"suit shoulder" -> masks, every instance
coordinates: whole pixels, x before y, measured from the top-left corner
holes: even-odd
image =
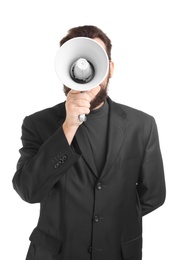
[[[128,106],[123,104],[117,103],[125,113],[127,117],[127,118],[137,120],[144,121],[148,121],[149,119],[149,121],[153,120],[153,116],[143,111],[133,107]]]
[[[143,135],[149,135],[152,129],[157,128],[156,122],[154,117],[151,115],[145,112],[135,108],[122,104],[117,104],[118,107],[119,105],[119,109],[120,109],[124,112],[124,116],[127,121],[128,121],[129,125],[129,129],[132,129],[134,133],[136,130],[137,132],[135,133],[140,133]]]
[[[64,104],[65,103],[60,103],[60,104],[41,110],[29,115],[24,118],[22,128],[35,134],[40,137],[41,142],[45,140],[53,134],[57,129],[58,126],[59,128],[59,121],[60,123],[63,119],[64,120],[63,110],[65,109]]]
[[[27,116],[28,117],[33,120],[35,121],[36,120],[45,120],[45,119],[54,117],[56,116],[57,118],[59,114],[60,117],[64,115],[60,112],[63,111],[64,106],[64,102],[61,103],[60,103],[51,107],[46,108],[33,113]]]
[[[131,107],[127,105],[119,103],[117,103],[113,101],[111,102],[110,100],[110,104],[112,107],[114,112],[123,118],[128,121],[131,126],[132,127],[139,130],[139,129],[143,131],[145,128],[148,132],[152,128],[153,124],[156,124],[155,120],[153,116],[145,112],[133,107]]]

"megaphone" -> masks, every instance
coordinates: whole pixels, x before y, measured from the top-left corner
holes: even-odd
[[[62,45],[59,49],[56,55],[55,60],[55,70],[58,77],[61,82],[66,86],[71,89],[81,91],[87,91],[96,87],[104,80],[108,72],[109,66],[109,62],[107,54],[104,48],[98,43],[94,40],[90,38],[84,37],[76,37],[69,40]],[[72,75],[76,70],[77,75]]]
[[[99,43],[92,39],[87,37],[76,37],[69,40],[62,45],[59,49],[56,55],[55,60],[55,70],[58,77],[61,82],[66,86],[71,89],[83,92],[90,90],[98,86],[104,80],[108,73],[109,67],[109,60],[107,54],[105,50]]]

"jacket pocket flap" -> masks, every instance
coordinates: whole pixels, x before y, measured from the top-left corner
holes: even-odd
[[[142,236],[140,236],[132,240],[122,243],[122,249],[123,259],[127,259],[140,253],[141,255],[142,251]]]
[[[45,233],[40,229],[38,227],[34,229],[29,238],[31,242],[38,246],[43,247],[50,251],[52,254],[56,255],[59,251],[61,247],[61,242],[55,238]]]

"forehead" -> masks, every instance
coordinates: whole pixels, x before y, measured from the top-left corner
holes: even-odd
[[[93,40],[95,40],[97,42],[106,50],[106,47],[104,43],[101,39],[96,37],[97,38],[93,38]]]

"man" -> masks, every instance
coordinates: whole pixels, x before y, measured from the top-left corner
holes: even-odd
[[[165,199],[165,180],[156,124],[154,118],[141,111],[113,102],[107,94],[109,79],[113,74],[114,65],[111,59],[111,42],[105,33],[95,26],[79,26],[69,30],[67,35],[60,41],[60,45],[75,37],[87,37],[93,39],[105,48],[110,61],[108,74],[105,80],[97,87],[84,93],[72,90],[65,86],[66,101],[53,107],[33,114],[25,118],[22,127],[22,138],[23,146],[20,151],[21,154],[13,180],[14,189],[18,192],[22,199],[30,203],[40,203],[40,215],[37,227],[33,231],[30,237],[30,246],[26,260],[106,260],[123,260],[127,259],[136,260],[142,260],[142,217],[162,205]],[[78,117],[82,114],[87,114],[87,122],[80,122]]]

